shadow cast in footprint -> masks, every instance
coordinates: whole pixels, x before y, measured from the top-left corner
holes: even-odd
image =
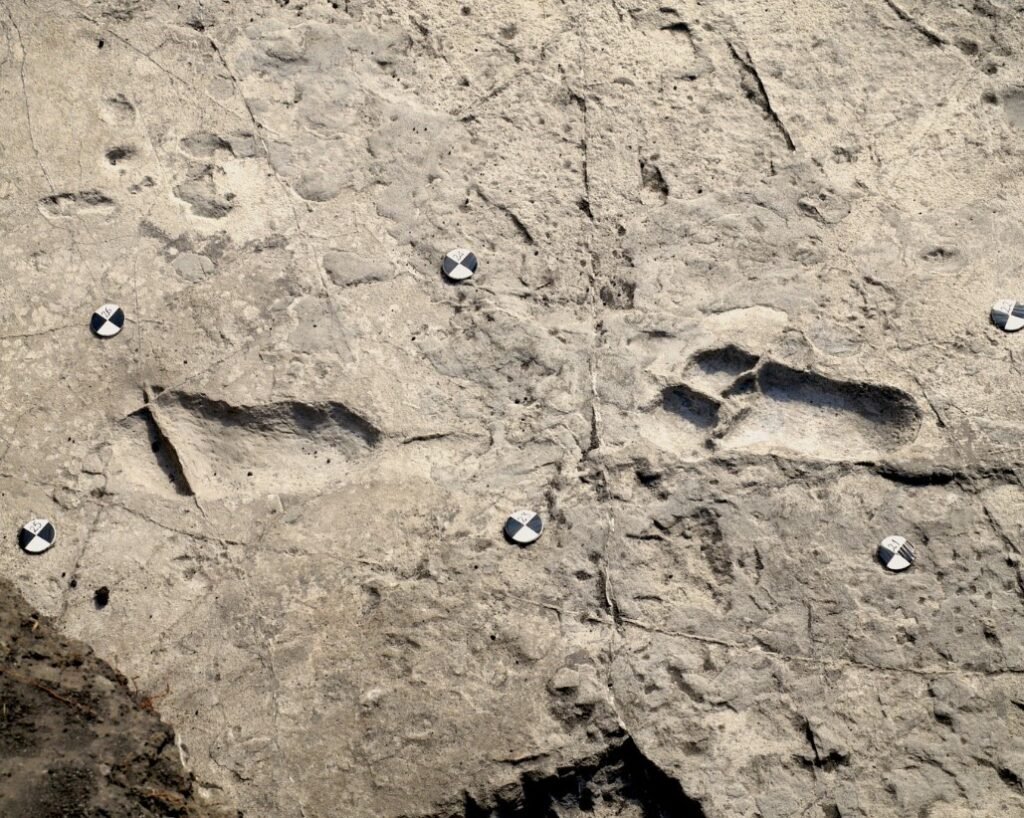
[[[663,410],[679,417],[698,429],[711,430],[717,425],[720,406],[720,402],[685,385],[677,385],[663,389],[661,402]]]
[[[758,362],[758,357],[734,345],[729,345],[724,347],[705,350],[695,355],[684,376],[688,382],[696,384],[706,391],[718,394],[729,388],[740,375],[755,368]]]

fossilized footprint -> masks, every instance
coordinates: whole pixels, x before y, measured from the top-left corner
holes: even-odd
[[[814,458],[836,459],[877,457],[912,442],[917,436],[922,419],[920,410],[911,395],[894,387],[855,381],[838,380],[810,370],[796,369],[776,361],[763,360],[733,345],[700,352],[689,363],[682,383],[662,389],[660,410],[686,425],[690,439],[696,432],[705,446],[771,452],[783,450]]]
[[[256,405],[235,405],[200,394],[175,392],[163,394],[126,419],[113,445],[113,464],[122,483],[163,494],[194,495],[204,498],[268,492],[309,492],[336,479],[381,441],[381,432],[375,425],[338,402],[286,400]]]

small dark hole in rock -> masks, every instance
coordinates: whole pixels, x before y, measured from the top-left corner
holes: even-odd
[[[106,586],[102,586],[94,591],[93,600],[94,600],[94,604],[97,610],[103,609],[109,603],[109,588]]]
[[[660,472],[644,469],[637,469],[635,474],[639,482],[643,485],[650,485],[657,482],[661,479],[662,475]]]

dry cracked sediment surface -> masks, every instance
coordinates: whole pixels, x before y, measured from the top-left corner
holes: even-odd
[[[133,682],[173,727],[198,810],[254,818],[407,818],[616,815],[673,818],[959,818],[1024,814],[1024,527],[1021,337],[1000,334],[986,319],[992,301],[1019,296],[1024,128],[1024,8],[1010,0],[812,2],[567,2],[6,0],[0,19],[2,277],[0,452],[0,572],[69,639],[80,640]],[[545,516],[545,536],[524,550],[500,538],[505,515],[525,506]],[[918,562],[905,574],[886,574],[873,555],[879,539],[898,532],[918,546]],[[16,527],[34,515],[56,522],[58,545],[35,559],[14,547]],[[482,260],[475,279],[458,287],[441,280],[440,256],[465,245]],[[89,336],[89,313],[107,301],[126,308],[126,330],[106,342]],[[5,798],[24,782],[0,780]]]

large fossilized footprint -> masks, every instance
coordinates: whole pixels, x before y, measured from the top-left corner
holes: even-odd
[[[381,441],[381,432],[375,425],[337,401],[308,402],[288,400],[256,405],[235,405],[200,394],[179,392],[165,393],[126,420],[113,445],[113,470],[122,484],[164,494],[195,495],[204,498],[272,492],[309,492],[338,478]]]
[[[691,436],[696,430],[704,441],[726,449],[741,449],[764,452],[787,451],[810,457],[829,459],[877,457],[914,441],[921,425],[921,411],[910,394],[891,386],[835,379],[813,371],[797,369],[774,361],[760,362],[756,356],[732,346],[698,353],[687,369],[684,382],[663,389],[660,409],[683,423]]]

